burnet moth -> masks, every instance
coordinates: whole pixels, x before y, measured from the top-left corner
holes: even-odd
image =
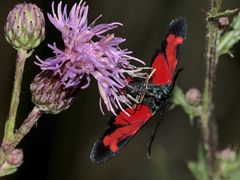
[[[148,156],[150,156],[151,145],[156,133],[156,131],[163,113],[170,101],[171,93],[174,87],[178,74],[181,70],[176,70],[176,67],[181,54],[182,54],[183,44],[186,37],[187,24],[184,18],[176,18],[170,22],[166,35],[162,43],[160,48],[155,55],[152,62],[152,70],[146,84],[146,80],[139,78],[130,78],[129,87],[125,89],[131,97],[135,97],[141,95],[140,102],[136,103],[136,107],[132,109],[127,107],[125,111],[131,115],[129,116],[123,111],[119,112],[109,123],[109,127],[96,142],[93,147],[91,153],[90,158],[93,162],[102,163],[117,155],[117,154],[133,137],[151,118],[155,113],[160,111],[159,120],[148,142]]]

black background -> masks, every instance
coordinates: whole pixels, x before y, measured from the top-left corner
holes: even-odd
[[[96,139],[106,127],[110,114],[103,116],[98,108],[98,100],[99,96],[96,84],[93,79],[89,88],[81,92],[77,100],[70,109],[58,115],[44,115],[19,146],[24,150],[24,162],[17,173],[2,179],[7,180],[92,180],[96,179],[103,180],[158,180],[192,180],[193,178],[186,166],[187,161],[196,159],[197,147],[199,139],[199,131],[195,122],[192,126],[181,108],[175,108],[168,113],[160,126],[158,134],[153,146],[152,159],[147,161],[145,150],[145,144],[158,117],[156,115],[152,120],[117,157],[102,165],[93,164],[89,159],[90,150]],[[86,2],[90,5],[89,16],[89,23],[100,14],[104,14],[98,23],[119,21],[125,25],[114,31],[116,35],[126,38],[128,40],[120,47],[129,49],[134,51],[134,56],[149,62],[155,49],[160,46],[161,39],[170,20],[178,16],[186,17],[188,24],[188,34],[183,55],[178,67],[185,67],[177,82],[185,91],[193,86],[202,90],[204,81],[205,65],[203,58],[205,38],[205,14],[208,9],[208,1],[194,0],[117,0],[90,0]],[[236,144],[240,141],[240,135],[239,131],[240,125],[240,96],[240,88],[239,77],[240,71],[239,44],[234,49],[235,58],[231,59],[227,56],[222,57],[217,70],[217,81],[215,85],[216,118],[218,122],[219,138],[219,148],[222,149],[229,145]],[[0,62],[0,136],[3,136],[4,123],[8,113],[15,64],[16,52],[5,40],[3,31],[6,17],[15,4],[23,1],[2,1],[0,8],[0,51],[1,55]],[[35,54],[39,55],[43,59],[53,55],[46,44],[56,42],[59,46],[63,46],[60,33],[47,21],[46,28],[46,39],[36,50],[32,57],[27,60],[21,95],[21,102],[17,119],[19,126],[33,106],[29,89],[29,85],[35,75],[39,72],[39,68],[33,64]],[[51,11],[51,1],[33,1],[43,10],[44,14]],[[223,8],[235,8],[240,6],[239,0],[225,0]],[[75,1],[65,0],[70,8]]]

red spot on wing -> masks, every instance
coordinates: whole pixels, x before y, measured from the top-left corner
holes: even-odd
[[[127,116],[124,112],[120,112],[120,114],[116,117],[114,122],[113,123],[113,124],[118,125],[122,125],[114,130],[111,134],[107,135],[103,138],[103,143],[106,147],[110,146],[109,147],[112,152],[116,152],[119,150],[118,143],[123,140],[136,134],[137,132],[150,118],[153,115],[148,106],[139,104],[136,109],[132,109],[128,108],[126,110],[130,115],[131,116]]]
[[[156,70],[153,75],[152,79],[152,83],[160,85],[164,85],[172,83],[173,75],[174,71],[175,71],[178,60],[177,59],[177,46],[183,43],[183,37],[178,36],[180,37],[173,35],[175,34],[170,34],[167,38],[166,43],[167,43],[165,51],[165,57],[163,53],[159,53],[154,60],[152,66]]]

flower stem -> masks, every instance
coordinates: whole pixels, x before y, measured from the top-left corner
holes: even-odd
[[[40,118],[42,114],[37,107],[34,107],[32,111],[30,112],[28,116],[20,127],[16,132],[11,138],[9,142],[8,140],[8,144],[3,144],[1,149],[0,150],[0,177],[3,176],[14,173],[16,171],[11,171],[15,168],[18,168],[16,167],[12,167],[11,169],[7,169],[3,168],[2,167],[8,159],[9,154],[11,154],[11,153],[21,141],[28,133],[31,129],[36,123],[39,118]]]
[[[216,132],[216,123],[213,114],[214,107],[213,96],[213,87],[215,82],[216,76],[215,74],[219,56],[218,57],[217,50],[217,46],[219,39],[221,31],[220,31],[217,23],[208,19],[207,17],[207,33],[206,37],[207,43],[205,56],[207,69],[206,71],[205,86],[203,96],[203,100],[201,117],[202,129],[204,143],[204,147],[206,154],[209,167],[208,168],[208,172],[210,179],[215,179],[214,176],[217,167],[216,158],[217,135]],[[222,0],[210,0],[210,8],[209,12],[208,17],[212,17],[217,15],[220,12]]]
[[[15,121],[18,107],[19,103],[21,89],[22,79],[26,59],[30,56],[32,52],[28,53],[27,52],[26,50],[20,49],[19,49],[17,53],[16,66],[14,82],[10,107],[8,118],[6,122],[4,135],[3,144],[8,144],[8,143],[13,137],[15,125]]]
[[[28,133],[31,129],[36,123],[39,118],[40,118],[42,114],[37,107],[34,107],[32,111],[30,112],[28,116],[18,130],[17,130],[12,139],[12,142],[7,147],[7,151],[12,151],[20,142]]]

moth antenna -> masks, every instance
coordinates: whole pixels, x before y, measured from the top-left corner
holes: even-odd
[[[159,126],[163,118],[163,114],[165,113],[161,112],[161,114],[160,118],[159,118],[157,123],[154,129],[153,130],[151,135],[148,139],[146,144],[147,150],[147,158],[150,159],[151,159],[151,153],[152,145],[154,140]]]

